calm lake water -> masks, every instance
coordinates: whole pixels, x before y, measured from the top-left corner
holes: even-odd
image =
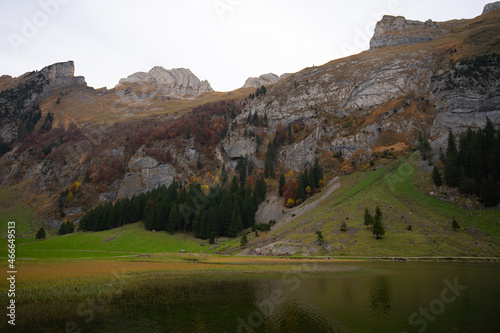
[[[500,264],[482,263],[430,263],[400,262],[396,263],[380,262],[374,263],[365,262],[361,263],[319,263],[319,269],[325,272],[305,273],[299,264],[297,272],[286,274],[282,273],[265,276],[257,274],[204,278],[200,277],[161,284],[161,275],[158,283],[129,286],[111,300],[106,310],[96,311],[96,318],[77,318],[76,322],[81,332],[157,333],[162,332],[397,332],[500,332]],[[40,324],[35,330],[26,327],[26,332],[63,332],[69,318],[59,318]],[[327,271],[339,266],[350,266],[354,271],[342,273]],[[73,326],[68,332],[78,332]]]

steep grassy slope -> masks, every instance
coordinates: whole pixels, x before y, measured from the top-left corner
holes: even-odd
[[[319,204],[309,212],[273,230],[267,235],[260,235],[258,239],[252,240],[248,247],[260,249],[273,242],[287,241],[298,249],[298,253],[313,254],[326,254],[338,256],[498,256],[500,252],[500,211],[486,209],[470,211],[437,199],[428,194],[432,186],[428,174],[420,169],[418,155],[413,155],[409,158],[394,161],[374,171],[342,177],[340,188],[327,197],[318,196]],[[376,206],[380,207],[384,216],[383,222],[386,228],[386,235],[380,240],[376,240],[371,231],[363,225],[363,213],[367,207],[373,216]],[[315,232],[321,230],[327,243],[323,247],[318,246]],[[462,228],[455,233],[450,226],[453,219],[457,220]],[[344,221],[349,228],[346,232],[341,232],[340,227]],[[412,230],[407,230],[408,225],[412,225]]]

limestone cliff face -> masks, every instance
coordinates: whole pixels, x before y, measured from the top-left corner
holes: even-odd
[[[129,171],[122,180],[117,194],[118,198],[123,198],[146,192],[155,188],[161,185],[169,186],[174,180],[176,173],[174,167],[168,164],[164,164],[160,163],[151,157],[147,156],[135,155],[129,162],[128,167]]]
[[[46,67],[40,71],[48,80],[50,88],[54,88],[64,86],[86,86],[85,78],[80,76],[78,77],[74,77],[75,68],[73,60],[67,62],[57,63],[50,66]]]
[[[436,98],[436,107],[437,115],[433,123],[431,135],[435,140],[435,146],[444,145],[449,130],[460,132],[469,127],[475,128],[484,127],[487,117],[495,124],[500,124],[500,80],[500,57],[492,55],[483,59],[476,59],[460,62],[449,72],[433,78],[432,91]]]
[[[39,71],[32,72],[15,79],[3,77],[3,82],[12,84],[11,88],[0,92],[0,139],[7,143],[14,142],[18,137],[20,124],[25,116],[35,105],[54,92],[55,89],[64,88],[86,87],[86,83],[84,77],[74,77],[75,66],[72,60],[67,62],[57,63],[46,67]]]
[[[497,2],[486,4],[483,11],[483,14],[490,13],[500,9],[500,1],[497,1]]]
[[[377,23],[374,35],[370,42],[370,49],[374,49],[387,46],[406,45],[419,43],[427,41],[433,40],[447,33],[448,29],[440,24],[431,20],[424,22],[408,20],[401,16],[396,17],[385,15],[382,20]]]
[[[167,70],[162,67],[158,66],[151,69],[148,73],[140,72],[133,74],[126,78],[120,80],[116,88],[117,94],[122,97],[127,97],[133,100],[142,99],[169,99],[174,98],[178,99],[195,97],[213,91],[208,81],[201,81],[188,69],[181,68],[177,69]]]

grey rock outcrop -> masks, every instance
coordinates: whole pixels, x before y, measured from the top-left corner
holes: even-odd
[[[151,98],[161,100],[174,98],[178,99],[195,97],[208,92],[214,92],[208,81],[200,81],[189,69],[181,68],[168,70],[160,66],[156,66],[147,73],[139,72],[131,75],[126,78],[120,80],[116,87],[116,91],[119,96],[125,96],[134,100]]]
[[[174,167],[168,164],[164,164],[160,163],[153,158],[140,154],[136,154],[130,161],[128,165],[129,172],[126,174],[121,182],[118,192],[118,198],[132,197],[131,196],[149,191],[161,185],[169,186],[174,180],[176,173]]]
[[[281,79],[278,75],[271,73],[267,73],[269,74],[264,74],[258,77],[252,77],[248,78],[242,88],[260,88],[261,86],[265,86],[276,83]]]
[[[370,49],[374,49],[386,46],[409,45],[432,40],[444,35],[449,30],[444,28],[438,23],[431,20],[424,22],[408,20],[401,16],[397,17],[386,15],[376,25],[374,35],[370,42]]]
[[[276,242],[265,246],[259,249],[256,249],[257,252],[261,252],[263,255],[270,256],[279,256],[292,255],[296,253],[300,252],[301,246],[300,244],[297,244],[290,241],[283,241],[281,242]]]
[[[319,147],[323,150],[328,150],[328,147],[320,147],[322,140],[326,133],[318,126],[308,137],[301,141],[290,145],[284,146],[277,159],[284,164],[287,169],[294,170],[303,170],[307,165],[312,166],[316,157],[316,151]]]
[[[500,9],[500,1],[497,1],[497,2],[486,4],[488,5],[485,5],[484,9],[482,14],[484,14],[496,11],[496,10]]]
[[[436,140],[436,144],[445,143],[448,131],[452,130],[456,133],[464,130],[468,127],[477,128],[485,126],[487,116],[495,124],[500,124],[500,82],[498,78],[500,74],[500,58],[493,56],[483,63],[473,60],[463,62],[458,64],[448,73],[432,79],[432,91],[436,99],[436,107],[437,115],[432,126],[431,135]]]
[[[261,86],[265,86],[270,85],[287,78],[293,74],[289,73],[285,73],[280,76],[277,75],[273,73],[267,73],[269,74],[264,74],[258,77],[252,77],[248,78],[242,88],[260,88]]]
[[[44,68],[40,72],[48,79],[50,88],[55,88],[63,86],[86,86],[85,78],[81,76],[76,77],[74,76],[75,68],[73,61],[63,62],[54,64]]]
[[[223,147],[228,157],[233,160],[240,158],[240,157],[251,156],[255,154],[256,147],[256,143],[252,141],[247,138],[241,136],[233,135],[229,139],[225,139],[223,143]]]

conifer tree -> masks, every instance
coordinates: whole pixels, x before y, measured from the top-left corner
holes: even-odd
[[[300,174],[299,177],[299,178],[296,191],[296,199],[299,200],[299,198],[302,202],[304,201],[306,197],[306,193],[304,183],[305,183],[304,178],[305,178],[304,174]]]
[[[39,241],[46,238],[46,233],[44,228],[42,226],[38,231],[36,235],[36,239]]]
[[[286,184],[286,180],[284,175],[283,172],[280,176],[279,181],[279,185],[278,192],[280,197],[284,196],[283,195],[283,189]]]
[[[448,145],[446,154],[446,158],[444,172],[444,181],[446,185],[450,186],[455,187],[459,185],[460,177],[460,173],[459,158],[456,147],[455,140],[453,134],[450,129],[448,139]]]
[[[375,238],[380,239],[385,233],[385,229],[382,223],[382,213],[379,207],[377,205],[376,210],[376,212],[374,217],[373,230],[373,234],[377,237]]]
[[[243,227],[246,228],[250,227],[254,224],[255,220],[255,212],[254,203],[250,195],[248,193],[245,197],[242,208],[242,217]]]
[[[373,225],[373,218],[368,209],[369,208],[365,208],[364,217],[364,225],[368,226],[367,227],[367,228],[372,225]]]
[[[173,234],[178,227],[179,227],[181,217],[175,204],[172,204],[168,220],[166,227],[166,231],[172,234]]]
[[[432,176],[434,184],[437,186],[441,186],[442,184],[442,180],[441,175],[436,165],[434,165]]]
[[[233,211],[232,215],[231,216],[231,220],[229,225],[228,236],[231,237],[236,237],[238,234],[243,228],[242,220],[241,219],[241,215],[240,215]]]

